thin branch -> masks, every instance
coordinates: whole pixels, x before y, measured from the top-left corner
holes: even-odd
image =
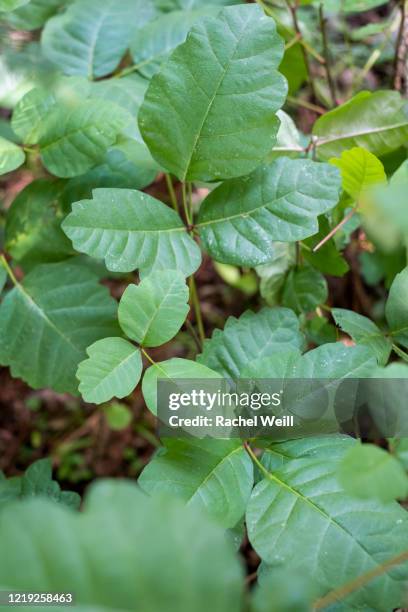
[[[406,77],[406,67],[408,51],[408,0],[400,0],[400,25],[397,37],[394,62],[394,89],[400,91],[402,90],[403,82]]]
[[[327,30],[326,28],[327,20],[324,15],[323,3],[321,2],[319,6],[319,13],[320,27],[322,35],[323,45],[323,50],[325,61],[325,68],[330,92],[332,100],[333,106],[337,106],[338,103],[336,95],[335,83],[331,72],[331,68],[330,55],[328,41]]]
[[[186,221],[189,227],[190,226],[192,225],[192,219],[191,219],[188,205],[187,201],[186,184],[185,182],[182,182],[182,195],[183,207]]]
[[[301,44],[302,53],[305,64],[309,82],[314,100],[318,99],[317,98],[315,85],[308,52],[303,44]],[[297,5],[292,5],[291,0],[286,0],[287,6],[291,15],[294,29],[299,38],[299,42],[303,42],[303,37],[298,20],[297,15]]]
[[[20,285],[16,278],[4,255],[0,255],[0,262],[6,271],[11,280],[15,286],[16,286]]]
[[[315,601],[313,608],[313,610],[320,610],[325,608],[334,603],[343,599],[369,582],[386,572],[393,567],[401,564],[408,560],[408,552],[407,550],[379,565],[373,569],[361,575],[355,579],[338,588],[333,590],[323,597]]]
[[[305,108],[314,112],[321,115],[325,114],[328,111],[322,107],[312,103],[305,101],[306,100],[297,99],[291,96],[287,96],[287,97],[286,101],[290,104],[301,107]]]
[[[408,353],[407,353],[400,348],[400,347],[395,344],[392,344],[392,348],[396,354],[406,362],[408,362]]]
[[[343,220],[334,227],[311,251],[316,252],[327,242],[349,221],[356,212],[356,208],[353,208],[343,219]]]

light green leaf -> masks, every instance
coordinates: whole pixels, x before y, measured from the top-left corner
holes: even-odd
[[[397,342],[408,348],[408,268],[406,268],[398,274],[397,274],[391,286],[388,299],[386,303],[385,312],[387,322],[391,330],[392,335]]]
[[[50,19],[43,30],[41,43],[43,52],[46,57],[56,63],[63,73],[71,75],[80,75],[92,78],[104,76],[115,70],[126,50],[134,32],[154,16],[154,10],[151,3],[140,0],[123,0],[119,3],[115,0],[77,0],[70,4],[65,12]]]
[[[304,150],[300,142],[300,136],[294,121],[287,113],[279,109],[276,114],[281,123],[277,135],[277,140],[272,152],[268,156],[268,160],[275,158],[278,154],[284,154],[292,156],[296,156]]]
[[[351,378],[362,378],[371,376],[372,372],[376,366],[376,360],[371,349],[365,346],[358,346],[348,347],[340,342],[336,342],[322,345],[304,354],[296,363],[291,373],[292,378],[312,378],[323,379],[330,378],[334,379]]]
[[[0,0],[0,11],[9,12],[9,11],[13,11],[18,8],[28,3],[31,0]]]
[[[24,278],[23,282],[7,294],[0,307],[0,364],[6,366],[11,366],[12,376],[21,378],[34,388],[43,388],[48,387],[60,392],[76,393],[77,385],[75,374],[78,364],[85,356],[85,349],[95,340],[117,333],[116,318],[116,302],[110,297],[106,288],[99,285],[96,276],[87,269],[67,262],[53,264],[45,264],[38,266]]]
[[[308,160],[293,160],[286,158],[280,158],[269,165],[260,167],[248,177],[227,181],[213,191],[202,203],[197,225],[204,246],[217,261],[248,266],[266,263],[273,258],[273,241],[288,242],[299,240],[312,235],[318,231],[317,216],[332,209],[338,203],[340,187],[340,178],[338,170],[326,164],[321,164]]]
[[[312,593],[313,577],[299,571],[289,573],[283,568],[271,567],[266,570],[263,562],[258,570],[258,583],[251,593],[252,606],[250,608],[252,612],[310,612],[312,605]]]
[[[8,589],[65,593],[68,585],[75,595],[75,608],[82,611],[135,610],[142,605],[145,612],[208,612],[227,612],[240,609],[241,603],[243,572],[232,545],[224,536],[224,531],[201,513],[173,498],[148,498],[133,483],[116,481],[100,481],[86,496],[84,512],[74,513],[45,500],[37,500],[11,505],[0,514],[0,537],[2,544],[2,553],[0,561],[0,584]],[[29,559],[30,563],[21,564],[21,559]],[[20,536],[24,524],[24,538]]]
[[[173,358],[166,361],[160,362],[153,365],[146,370],[142,383],[142,391],[147,406],[153,414],[157,414],[157,383],[158,379],[180,380],[187,379],[214,379],[221,378],[220,374],[199,363],[190,360],[178,358]]]
[[[294,268],[289,272],[284,285],[282,300],[282,305],[292,309],[299,313],[307,313],[312,311],[318,306],[325,303],[328,297],[328,288],[327,283],[324,277],[321,273],[310,266],[303,266],[299,268]]]
[[[55,96],[41,88],[35,88],[30,91],[19,101],[14,110],[11,124],[14,131],[25,144],[36,144],[40,136],[43,124],[46,120],[49,110],[55,105],[56,101]]]
[[[343,150],[361,146],[377,156],[381,156],[405,145],[408,137],[408,121],[407,102],[396,91],[378,91],[373,93],[367,92],[361,92],[344,104],[327,113],[316,121],[313,130],[314,136],[318,137],[317,146],[317,152],[319,157],[325,160],[339,156]]]
[[[119,132],[124,129],[131,119],[130,115],[123,109],[117,105],[103,100],[86,100],[81,104],[71,107],[61,104],[54,106],[43,123],[39,137],[39,141],[42,161],[46,167],[52,174],[62,177],[72,177],[83,173],[102,161],[108,147],[114,143]]]
[[[65,215],[65,211],[59,202],[65,185],[62,181],[51,181],[47,179],[39,179],[31,183],[19,193],[13,202],[6,217],[5,236],[6,249],[16,261],[20,262],[25,266],[31,267],[37,263],[57,261],[65,259],[70,255],[74,254],[71,243],[62,231],[60,225]]]
[[[25,159],[25,154],[22,148],[11,142],[1,137],[0,138],[0,175],[5,174],[12,171],[16,169],[24,163]]]
[[[12,501],[36,497],[43,497],[74,509],[78,509],[81,501],[80,497],[76,492],[70,491],[61,491],[59,484],[52,479],[52,465],[50,459],[46,458],[35,461],[29,466],[23,476],[5,479],[0,471],[0,510]]]
[[[376,324],[366,317],[345,309],[333,308],[331,312],[335,321],[340,328],[346,333],[356,342],[360,344],[364,344],[370,347],[375,355],[379,364],[384,366],[387,362],[391,351],[391,343],[389,339],[385,337]]]
[[[168,493],[180,497],[187,505],[204,510],[225,528],[233,528],[243,516],[253,485],[253,471],[252,462],[242,445],[242,441],[228,440],[186,440],[166,439],[164,448],[159,451],[143,471],[138,481],[140,486],[149,494]]]
[[[224,9],[216,18],[205,18],[193,27],[186,42],[177,47],[160,72],[153,77],[139,114],[139,125],[143,136],[154,158],[165,168],[182,180],[218,180],[247,174],[260,164],[275,143],[279,123],[275,113],[283,104],[287,91],[286,81],[276,69],[283,55],[283,44],[276,31],[274,20],[265,16],[260,6],[243,5]]]
[[[161,270],[153,272],[138,285],[128,285],[120,301],[118,312],[119,324],[128,337],[134,340],[143,346],[151,347],[163,344],[175,336],[181,327],[189,311],[188,299],[189,293],[183,274],[176,270]]]
[[[166,12],[166,11],[187,10],[199,9],[207,6],[210,4],[216,6],[221,6],[239,4],[241,3],[241,0],[210,0],[208,3],[208,0],[153,0],[156,7],[160,10]]]
[[[255,359],[268,356],[292,348],[303,348],[304,339],[299,330],[299,321],[293,312],[285,308],[264,308],[258,312],[246,311],[239,319],[229,317],[223,330],[215,329],[211,339],[207,339],[204,343],[203,352],[197,357],[197,361],[226,377],[233,378],[239,378],[244,367]]]
[[[128,396],[134,389],[140,380],[142,369],[142,361],[140,351],[126,340],[118,337],[100,339],[87,348],[88,359],[80,363],[76,375],[80,382],[79,391],[86,402],[99,404],[108,401],[114,397],[121,398]]]
[[[201,256],[198,246],[189,235],[179,216],[172,210],[151,196],[134,190],[124,189],[95,189],[93,193],[93,199],[74,203],[72,211],[64,221],[62,225],[64,231],[72,241],[75,249],[98,259],[104,258],[108,269],[119,272],[128,272],[140,267],[144,275],[156,269],[178,269],[186,276],[192,274],[200,264]]]
[[[385,504],[374,500],[359,500],[346,494],[336,477],[338,461],[327,456],[323,458],[302,458],[286,461],[255,487],[248,505],[246,519],[249,538],[256,551],[266,563],[276,565],[283,564],[287,573],[307,568],[320,588],[319,594],[323,596],[333,589],[349,582],[365,572],[373,570],[389,559],[408,548],[407,513],[395,502]],[[383,573],[364,588],[357,589],[342,600],[342,605],[358,609],[370,608],[384,611],[402,605],[404,582],[407,578],[407,569],[405,565]],[[279,448],[275,447],[276,455],[280,453]]]
[[[377,498],[384,502],[391,501],[395,499],[405,499],[408,494],[408,478],[402,465],[390,454],[384,450],[372,444],[358,444],[351,448],[339,465],[337,474],[338,478],[346,493],[354,497],[365,499]]]
[[[162,15],[153,21],[147,24],[136,33],[130,46],[131,54],[139,73],[149,79],[160,70],[161,65],[165,62],[172,51],[179,45],[184,42],[191,27],[200,19],[206,16],[216,15],[219,9],[210,5],[201,9],[193,10],[176,11]]]
[[[395,438],[390,440],[389,441],[390,445],[390,449],[393,454],[401,463],[406,471],[408,471],[408,438],[403,438],[399,439]]]
[[[387,179],[383,165],[377,157],[365,149],[360,147],[356,147],[349,150],[344,151],[339,158],[332,158],[329,162],[339,168],[341,172],[343,188],[356,202],[364,192],[376,185],[386,183]]]

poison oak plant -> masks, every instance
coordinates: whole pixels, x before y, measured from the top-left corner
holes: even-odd
[[[320,2],[247,4],[217,0],[104,0],[0,0],[5,27],[41,31],[41,41],[30,48],[38,64],[33,77],[20,70],[20,91],[3,94],[3,105],[13,109],[10,124],[1,125],[0,170],[6,174],[25,164],[38,175],[14,200],[6,215],[0,273],[0,363],[32,387],[82,395],[85,401],[98,404],[130,395],[140,382],[147,408],[156,414],[158,378],[408,378],[408,270],[406,263],[408,220],[406,203],[408,118],[406,102],[397,90],[352,91],[340,105],[330,67],[326,16]],[[74,592],[78,609],[198,612],[249,609],[260,612],[318,609],[387,611],[404,605],[408,570],[407,513],[399,503],[408,493],[406,441],[390,440],[391,452],[338,435],[275,442],[226,440],[165,439],[135,484],[105,482],[92,486],[78,515],[76,494],[61,492],[46,461],[34,463],[20,479],[0,478],[0,589]],[[204,252],[218,264],[254,269],[259,277],[263,308],[243,312],[206,337],[195,278]],[[344,277],[350,266],[343,253],[356,229],[368,244],[359,261],[366,284],[377,285],[384,279],[389,294],[376,321],[351,310],[334,307],[325,276]],[[150,350],[174,339],[185,322],[192,307],[200,350],[195,360],[174,358],[156,363]],[[305,104],[320,115],[307,137],[299,132],[292,118],[281,108],[307,80],[314,98]],[[250,544],[261,559],[254,592],[245,594],[242,564],[238,552],[246,530]],[[348,16],[385,3],[377,0],[329,1],[324,10]],[[138,270],[118,303],[98,281],[118,273],[125,279]],[[310,14],[320,18],[324,58],[301,32]],[[164,202],[142,191],[164,172],[170,199]],[[204,184],[209,192],[198,208],[193,205],[195,188]],[[325,77],[315,77],[312,63],[319,58]],[[339,329],[351,338],[353,347],[338,342]],[[311,13],[302,13],[302,5],[315,5]],[[176,197],[175,182],[181,182],[181,198]]]

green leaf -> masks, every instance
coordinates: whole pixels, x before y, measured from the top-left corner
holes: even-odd
[[[8,589],[35,592],[40,588],[46,592],[67,593],[67,583],[75,596],[75,607],[79,610],[135,610],[142,605],[145,612],[206,612],[209,608],[214,612],[227,612],[241,608],[243,571],[231,543],[226,540],[223,530],[194,509],[185,507],[181,501],[173,498],[148,498],[131,482],[101,481],[86,495],[84,512],[74,513],[45,500],[34,500],[6,508],[0,515],[0,537],[2,544],[2,553],[0,561],[0,584]],[[67,558],[76,559],[75,563],[67,563]],[[29,559],[30,563],[22,564],[21,559]],[[24,538],[20,536],[24,524]]]
[[[140,486],[151,495],[166,493],[180,497],[187,505],[204,510],[225,528],[233,528],[243,516],[253,485],[253,471],[252,462],[242,445],[242,441],[226,440],[181,440],[166,439],[165,445],[145,468],[138,480]]]
[[[252,601],[251,612],[310,612],[312,605],[312,590],[313,578],[299,572],[288,572],[281,568],[272,567],[264,574],[262,571],[263,562],[258,570],[258,584],[251,593]]]
[[[61,491],[59,484],[52,479],[52,465],[50,459],[41,459],[31,464],[23,476],[8,479],[2,478],[2,474],[0,471],[0,510],[12,501],[25,499],[35,497],[43,497],[74,509],[78,509],[82,498],[76,493],[69,491]]]
[[[147,406],[153,414],[157,414],[157,383],[158,379],[180,380],[187,379],[214,379],[221,378],[220,374],[199,363],[190,360],[177,358],[173,358],[166,361],[160,362],[150,366],[146,371],[142,383],[142,391]]]
[[[281,300],[281,293],[284,285],[287,272],[295,263],[296,259],[296,248],[293,243],[276,242],[273,244],[274,254],[273,259],[266,264],[257,267],[256,271],[261,280],[260,285],[260,291],[261,295],[269,306],[274,306],[280,304]]]
[[[306,320],[305,332],[308,342],[318,346],[324,344],[336,342],[337,338],[337,331],[335,326],[328,322],[328,320],[323,316],[315,316],[311,319]]]
[[[364,344],[371,348],[377,359],[379,365],[386,365],[391,351],[392,345],[391,341],[385,337],[375,323],[366,317],[345,309],[333,308],[331,312],[335,321],[340,328],[346,333],[356,342],[360,344]]]
[[[200,266],[201,256],[198,246],[189,235],[179,216],[172,210],[151,196],[134,190],[124,189],[95,189],[93,193],[93,199],[73,203],[72,213],[67,216],[62,225],[64,231],[72,241],[75,249],[96,258],[104,259],[109,270],[120,272],[129,272],[139,267],[145,276],[155,269],[178,269],[187,277]]]
[[[292,157],[298,155],[304,150],[300,141],[300,135],[292,118],[288,114],[281,110],[278,110],[276,114],[280,121],[280,126],[277,135],[277,140],[272,152],[268,154],[267,161],[271,160],[281,154],[285,154]]]
[[[393,338],[404,347],[408,348],[408,268],[406,268],[398,274],[397,274],[391,286],[388,299],[386,303],[385,312],[387,322],[391,330]]]
[[[408,135],[408,121],[407,102],[396,91],[378,91],[373,93],[367,92],[361,92],[344,104],[327,113],[316,121],[313,130],[313,135],[318,137],[317,146],[317,152],[320,158],[326,160],[340,155],[343,150],[361,146],[377,156],[382,156],[405,145]]]
[[[340,342],[336,342],[322,345],[308,352],[298,359],[293,368],[291,375],[294,378],[314,378],[321,379],[330,378],[334,379],[351,378],[362,378],[371,376],[373,370],[376,366],[376,360],[371,349],[365,346],[359,346],[347,347]]]
[[[289,273],[286,279],[283,291],[282,301],[282,305],[292,309],[299,313],[307,313],[312,311],[318,306],[325,303],[328,297],[328,288],[326,280],[322,274],[310,266],[303,266],[299,268],[293,268]]]
[[[124,404],[117,402],[112,402],[105,406],[104,411],[107,421],[109,428],[114,431],[121,431],[127,428],[130,424],[132,420],[132,413],[130,409]]]
[[[154,11],[151,3],[140,0],[123,0],[119,3],[115,0],[77,0],[70,4],[65,12],[50,19],[43,30],[41,43],[43,52],[46,57],[56,63],[63,73],[71,75],[81,75],[91,79],[107,75],[115,70],[126,50],[135,31],[142,26],[154,16]]]
[[[28,3],[31,0],[0,0],[0,11],[9,12],[9,11],[13,11],[18,8]]]
[[[96,340],[115,333],[116,302],[110,297],[106,288],[99,285],[96,276],[87,269],[68,262],[40,265],[27,275],[22,282],[6,295],[0,307],[0,364],[6,366],[11,366],[12,376],[21,378],[34,388],[50,387],[59,392],[77,393],[77,384],[75,374],[78,364],[85,356],[85,349]]]
[[[408,478],[403,467],[394,457],[384,450],[372,444],[359,444],[351,448],[339,465],[337,474],[340,482],[347,494],[358,498],[367,499],[377,498],[384,502],[391,501],[398,498],[405,499],[408,494]]]
[[[190,10],[195,9],[199,9],[205,7],[209,4],[216,6],[221,6],[239,4],[241,3],[241,0],[210,0],[210,2],[207,0],[152,0],[157,8],[162,11]]]
[[[128,124],[131,117],[126,111],[117,105],[103,100],[86,100],[80,104],[69,107],[63,104],[59,104],[52,108],[45,121],[40,132],[39,141],[42,160],[45,166],[52,174],[62,177],[71,177],[84,173],[98,163],[102,162],[107,148],[114,143],[119,132]]]
[[[225,377],[232,378],[239,378],[244,367],[255,359],[268,356],[291,348],[298,349],[303,347],[304,339],[299,330],[299,321],[293,312],[285,308],[264,308],[258,312],[246,311],[239,319],[229,317],[223,330],[215,329],[211,339],[205,339],[203,351],[197,358],[198,362],[210,368]]]
[[[227,181],[213,191],[202,203],[197,225],[204,246],[217,261],[248,266],[266,263],[273,258],[273,241],[288,242],[295,241],[315,234],[318,229],[317,216],[332,209],[339,202],[340,178],[337,170],[328,165],[316,163],[310,160],[293,160],[286,158],[280,158],[269,165],[260,167],[248,177]]]
[[[24,163],[25,159],[25,154],[22,148],[11,142],[1,137],[0,138],[0,175],[5,174],[12,171],[16,169]]]
[[[87,348],[88,359],[80,363],[76,375],[80,382],[79,391],[86,402],[100,404],[115,397],[120,398],[126,397],[134,390],[140,379],[142,371],[142,358],[139,350],[126,340],[118,337],[100,339]]]
[[[189,292],[183,274],[176,270],[159,270],[149,275],[138,285],[128,285],[121,299],[118,310],[119,324],[128,337],[146,347],[158,346],[167,342],[176,335],[183,324],[189,310],[188,300]]]
[[[64,4],[64,0],[31,0],[26,3],[7,15],[6,14],[7,22],[14,28],[24,30],[33,30],[42,27],[45,22]]]
[[[286,81],[276,69],[283,55],[283,43],[276,31],[274,20],[265,16],[261,8],[253,4],[223,9],[216,18],[203,19],[191,29],[186,42],[177,47],[160,72],[153,77],[139,114],[139,125],[143,136],[153,156],[162,166],[182,180],[218,180],[247,174],[260,164],[275,143],[279,123],[275,113],[283,104],[287,91]]]
[[[362,574],[375,569],[390,558],[408,548],[407,513],[395,502],[385,504],[374,500],[361,500],[348,496],[336,478],[339,461],[327,456],[315,459],[311,457],[285,460],[281,468],[276,469],[255,487],[248,505],[246,517],[249,538],[256,551],[266,563],[276,565],[282,564],[288,574],[306,568],[317,583],[322,596]],[[368,586],[356,590],[342,600],[342,605],[355,609],[371,608],[378,610],[386,610],[402,605],[404,582],[407,578],[407,566],[393,569],[380,575]],[[279,447],[274,447],[276,454],[280,454]],[[298,441],[286,443],[296,445]]]
[[[160,70],[161,66],[168,58],[171,52],[179,45],[184,42],[191,27],[200,19],[206,16],[217,15],[218,8],[210,5],[201,9],[193,10],[176,11],[162,15],[153,21],[147,24],[137,32],[132,41],[130,47],[132,57],[139,73],[149,79]]]
[[[66,212],[60,204],[61,195],[65,186],[61,180],[52,182],[46,179],[39,179],[31,183],[20,192],[13,202],[6,217],[5,236],[6,249],[16,261],[31,267],[37,263],[62,260],[74,254],[71,243],[62,231],[60,226]]]
[[[43,124],[49,111],[56,103],[56,99],[54,95],[41,88],[34,88],[22,97],[14,109],[11,124],[14,131],[25,144],[36,144],[40,136]]]
[[[328,221],[324,215],[319,217],[319,232],[312,237],[307,238],[303,240],[304,244],[312,250],[302,247],[302,257],[312,266],[324,274],[335,276],[343,276],[349,269],[347,262],[337,248],[334,239],[327,240],[317,251],[313,252],[313,247],[317,245],[320,241],[328,235],[331,229]]]
[[[0,296],[6,284],[7,280],[7,273],[4,267],[0,265]]]
[[[408,438],[403,438],[399,439],[393,439],[389,440],[390,445],[390,449],[393,454],[401,463],[406,471],[408,471]]]
[[[341,172],[343,188],[356,202],[364,192],[376,185],[386,183],[387,179],[383,165],[377,157],[365,149],[360,147],[356,147],[349,150],[344,151],[339,158],[332,158],[329,162],[339,168]]]

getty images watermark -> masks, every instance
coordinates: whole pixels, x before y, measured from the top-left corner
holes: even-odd
[[[363,431],[366,438],[374,438],[380,434],[385,437],[408,437],[408,381],[404,379],[271,379],[242,379],[234,380],[220,379],[198,379],[158,380],[157,392],[158,404],[158,432],[163,437],[184,437],[245,438],[258,437],[280,439],[341,432],[354,433]]]

